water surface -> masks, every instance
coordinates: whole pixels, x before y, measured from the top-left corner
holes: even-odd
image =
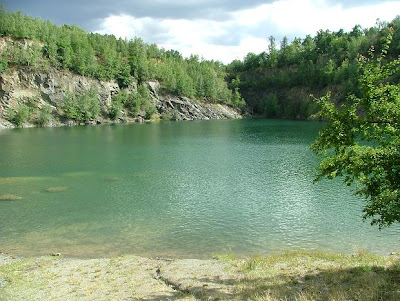
[[[98,257],[126,254],[137,254],[145,256],[208,257],[220,253],[234,253],[238,255],[261,254],[286,250],[313,249],[351,253],[361,249],[382,254],[400,250],[400,231],[398,225],[381,231],[363,222],[361,216],[363,201],[352,195],[351,190],[339,181],[325,181],[313,185],[314,169],[318,161],[310,151],[309,147],[322,125],[315,122],[301,122],[274,120],[235,120],[227,121],[172,122],[155,124],[6,130],[0,132],[0,195],[10,194],[22,197],[20,201],[0,201],[0,251],[23,255],[39,255],[57,251],[69,256]],[[46,192],[47,188],[64,187],[57,192]]]

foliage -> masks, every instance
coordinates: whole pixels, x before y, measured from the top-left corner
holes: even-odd
[[[170,113],[164,112],[161,117],[163,119],[161,120],[168,121],[172,120],[172,115]]]
[[[132,78],[130,72],[130,66],[127,64],[122,64],[121,69],[117,75],[117,80],[120,87],[121,88],[125,88],[129,86],[132,82]]]
[[[116,119],[115,115],[114,108],[121,111],[122,107],[126,108],[131,116],[136,117],[142,112],[146,119],[150,119],[153,114],[157,112],[157,110],[151,98],[150,92],[145,85],[139,85],[136,93],[131,91],[130,93],[126,90],[122,90],[114,97],[112,101],[112,105],[110,110],[111,114],[110,118],[114,118]]]
[[[51,117],[52,110],[50,106],[48,105],[44,105],[40,110],[40,111],[34,122],[38,125],[41,126],[45,126],[50,121]]]
[[[177,95],[196,98],[211,102],[231,103],[231,93],[225,80],[225,66],[218,62],[201,60],[196,55],[186,59],[177,51],[160,49],[154,44],[148,45],[139,38],[128,40],[118,39],[112,35],[104,35],[88,33],[76,26],[55,26],[51,22],[27,16],[19,12],[7,12],[4,7],[0,7],[0,36],[10,36],[17,42],[9,44],[0,63],[0,71],[4,70],[3,59],[12,65],[29,66],[36,69],[52,67],[69,70],[78,74],[104,80],[116,80],[121,88],[125,88],[131,85],[134,76],[140,84],[151,79],[158,79],[161,83],[161,88],[167,92]],[[237,103],[242,106],[242,101]]]
[[[64,97],[62,109],[63,108],[64,113],[65,117],[71,119],[75,120],[79,122],[87,122],[96,118],[100,112],[100,107],[98,99],[96,89],[90,89],[89,91],[82,95],[75,97],[68,94]]]
[[[303,39],[297,38],[290,42],[285,36],[279,44],[272,35],[268,38],[269,48],[260,54],[250,53],[241,61],[235,60],[227,66],[219,62],[201,59],[195,55],[185,58],[177,51],[161,49],[154,44],[148,45],[140,37],[130,40],[118,39],[114,36],[88,33],[76,26],[57,26],[48,21],[30,17],[19,12],[8,12],[0,6],[0,36],[12,37],[15,43],[9,43],[0,58],[0,74],[8,66],[29,66],[34,69],[45,69],[50,67],[69,70],[78,74],[102,80],[115,80],[121,88],[129,87],[135,79],[140,85],[149,80],[158,80],[161,84],[161,90],[171,94],[193,98],[212,103],[222,103],[242,108],[246,106],[250,112],[261,115],[288,118],[308,118],[316,112],[310,98],[303,95],[313,94],[320,96],[329,90],[335,91],[333,99],[336,103],[343,103],[349,94],[360,95],[357,79],[358,69],[357,58],[358,52],[366,56],[370,45],[375,45],[377,51],[381,51],[390,26],[394,28],[393,47],[388,51],[387,58],[392,59],[400,55],[400,17],[395,18],[391,23],[377,22],[376,26],[369,28],[362,28],[357,24],[351,32],[321,30],[313,37],[309,35]],[[121,104],[135,116],[142,110],[141,96],[132,93]],[[394,82],[400,82],[400,72],[393,75]]]
[[[231,103],[235,106],[240,108],[244,108],[246,104],[245,100],[241,97],[240,92],[239,94],[240,79],[237,77],[236,79],[232,79],[231,84],[231,88],[232,86],[234,93],[233,91]]]
[[[140,107],[142,111],[144,111],[146,120],[147,119],[151,119],[152,115],[156,113],[157,111],[156,107],[154,103],[151,98],[150,93],[147,87],[142,85],[141,84],[138,88],[138,92],[137,94],[140,100]]]
[[[345,184],[350,185],[356,182],[358,186],[357,193],[366,199],[367,203],[364,209],[364,218],[372,218],[372,224],[378,224],[380,228],[400,221],[400,88],[398,84],[393,82],[393,77],[400,69],[400,59],[385,61],[389,51],[389,45],[394,35],[390,33],[379,54],[375,56],[373,47],[370,51],[368,57],[359,56],[358,63],[361,73],[359,77],[360,96],[352,95],[348,96],[348,103],[337,108],[331,100],[329,94],[317,100],[320,107],[319,115],[330,121],[326,127],[320,134],[312,146],[313,151],[323,158],[319,166],[319,174],[317,179],[324,177],[331,178],[343,176]]]
[[[1,56],[0,54],[0,74],[7,70],[8,65],[7,61],[4,60]]]
[[[127,109],[128,109],[130,115],[135,117],[139,114],[141,106],[142,99],[139,93],[128,93],[127,91],[123,91],[117,96],[121,97],[123,106]]]
[[[108,115],[111,120],[116,120],[120,117],[122,108],[123,108],[123,105],[120,99],[121,98],[116,97],[112,99],[111,107],[109,109]]]
[[[62,105],[63,113],[64,111],[64,116],[69,119],[77,119],[78,115],[78,107],[76,99],[74,97],[73,98],[71,94],[67,93],[64,97]]]
[[[18,107],[15,112],[13,109],[9,108],[7,112],[8,118],[9,121],[14,124],[18,127],[22,127],[23,123],[28,121],[31,115],[32,111],[30,107],[24,104],[22,104],[18,106]]]
[[[271,93],[267,95],[267,97],[265,103],[264,111],[267,117],[271,117],[274,118],[279,116],[281,108],[280,109],[280,104],[276,95],[277,94]]]
[[[342,29],[335,32],[321,30],[313,37],[307,35],[304,39],[296,38],[290,43],[286,37],[281,41],[279,50],[274,37],[269,37],[269,45],[265,52],[259,54],[249,53],[243,61],[235,60],[226,67],[230,79],[239,79],[239,91],[246,100],[246,104],[250,111],[267,117],[300,118],[307,118],[316,112],[310,98],[302,96],[312,94],[320,96],[330,90],[334,90],[333,100],[337,103],[346,102],[346,95],[353,94],[357,95],[361,93],[357,84],[358,73],[357,54],[367,55],[370,45],[375,45],[378,52],[384,48],[384,40],[392,26],[394,30],[392,48],[387,52],[387,59],[396,58],[400,53],[400,16],[389,23],[378,22],[374,27],[363,29],[358,25],[354,27],[352,31],[346,33]],[[273,100],[272,95],[276,96],[278,103],[279,110],[277,114],[271,110]],[[400,83],[400,73],[393,74],[393,82]]]

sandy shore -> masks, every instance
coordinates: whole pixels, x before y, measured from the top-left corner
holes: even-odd
[[[253,257],[246,259],[235,259],[229,256],[207,260],[189,259],[145,258],[137,256],[124,256],[115,258],[93,259],[77,259],[60,256],[50,256],[26,258],[17,257],[7,254],[0,254],[0,301],[39,300],[43,301],[64,300],[126,300],[276,300],[296,300],[300,301],[315,300],[400,300],[400,255],[380,256],[363,253],[352,255],[345,255],[316,252],[294,252],[262,257]]]

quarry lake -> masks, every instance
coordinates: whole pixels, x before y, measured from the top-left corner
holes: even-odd
[[[400,251],[400,229],[397,225],[380,231],[362,220],[363,201],[352,195],[351,190],[339,181],[323,181],[313,185],[315,169],[318,160],[308,148],[323,125],[317,122],[270,120],[222,120],[218,121],[173,122],[128,125],[0,130],[0,196],[13,195],[22,198],[18,200],[0,200],[0,251],[29,256],[58,252],[67,256],[90,257],[104,257],[126,254],[188,258],[206,258],[223,253],[233,253],[239,256],[296,250],[324,250],[349,253],[364,250],[380,254]]]

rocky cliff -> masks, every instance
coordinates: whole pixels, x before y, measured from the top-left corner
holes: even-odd
[[[74,74],[67,71],[62,71],[50,68],[45,71],[35,71],[29,68],[10,68],[0,76],[0,128],[10,128],[16,126],[10,121],[10,114],[17,111],[21,105],[28,105],[35,110],[33,114],[39,114],[44,107],[49,108],[50,117],[45,126],[51,126],[74,125],[79,123],[64,117],[63,110],[63,101],[67,95],[81,95],[92,89],[96,91],[101,113],[95,118],[87,122],[93,124],[117,122],[143,122],[145,117],[140,114],[130,118],[128,110],[122,109],[117,120],[113,121],[108,118],[113,96],[118,94],[121,90],[117,82],[113,81],[102,81]],[[185,97],[171,96],[161,92],[159,82],[151,81],[145,83],[150,92],[151,102],[156,106],[157,112],[152,116],[153,120],[167,116],[175,120],[218,119],[226,119],[241,118],[240,113],[235,109],[218,104],[212,104],[189,99]],[[135,80],[126,90],[130,93],[137,93],[137,84]],[[32,118],[23,122],[22,126],[27,127],[35,125]]]

